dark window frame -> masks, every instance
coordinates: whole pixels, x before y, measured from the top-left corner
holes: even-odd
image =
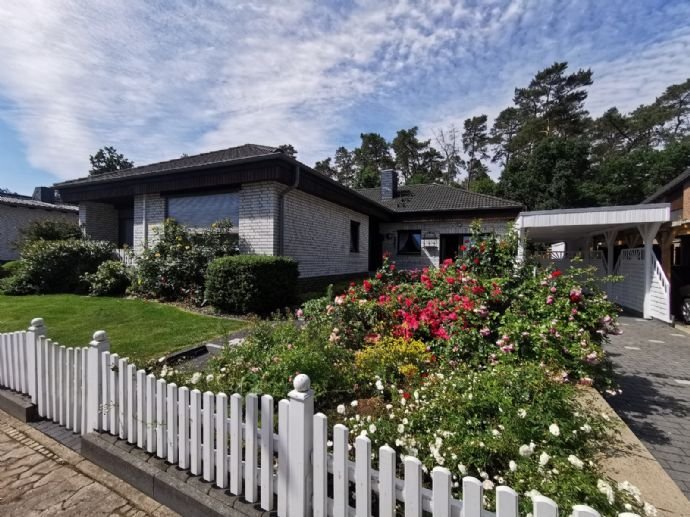
[[[360,235],[361,223],[358,221],[350,220],[350,253],[360,253]]]
[[[397,230],[397,255],[403,255],[416,256],[421,255],[422,251],[422,234],[421,229],[411,229],[407,230]],[[406,245],[409,240],[409,235],[413,234],[412,235],[416,234],[420,237],[418,238],[419,246],[419,250],[405,250],[401,249],[401,242],[403,242],[402,236],[405,236],[404,242]]]

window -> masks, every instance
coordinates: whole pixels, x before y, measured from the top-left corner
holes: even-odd
[[[355,253],[359,253],[360,229],[360,223],[356,221],[350,221],[350,252]]]
[[[401,255],[414,255],[421,254],[421,230],[400,230],[398,233],[398,245],[397,252]]]
[[[173,218],[179,223],[191,229],[207,229],[213,223],[223,219],[230,219],[233,226],[233,231],[237,231],[239,223],[239,192],[228,192],[217,194],[205,194],[178,196],[172,196],[167,199],[167,216]]]

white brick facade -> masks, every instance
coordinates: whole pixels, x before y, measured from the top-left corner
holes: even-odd
[[[285,244],[284,255],[292,257],[299,262],[300,277],[309,277],[368,272],[369,229],[368,216],[303,192],[299,190],[293,190],[285,195]],[[359,222],[359,252],[350,252],[350,221]]]
[[[118,236],[118,212],[112,205],[103,203],[93,202],[81,202],[79,205],[79,223],[82,228],[88,237],[95,240],[101,240],[117,242]]]
[[[380,223],[380,233],[384,235],[383,246],[383,251],[389,253],[391,259],[402,269],[418,269],[429,266],[439,266],[440,250],[440,245],[436,247],[422,247],[421,254],[415,255],[397,254],[397,248],[398,230],[421,230],[422,240],[426,234],[433,233],[437,240],[441,234],[471,234],[471,225],[474,219],[456,219],[439,221],[429,218],[411,222]],[[489,233],[494,232],[500,235],[506,232],[508,223],[515,219],[509,218],[483,218],[482,223],[482,231]]]
[[[280,194],[289,188],[281,184],[274,182],[261,182],[243,185],[240,191],[239,224],[239,233],[240,251],[244,254],[275,255],[279,254],[279,226]]]
[[[76,212],[72,213],[68,213],[52,210],[4,205],[0,205],[0,261],[7,261],[19,258],[19,252],[14,248],[14,244],[20,237],[20,230],[32,222],[40,220],[57,220],[76,223],[78,222],[78,216]]]
[[[163,224],[166,216],[166,209],[165,198],[157,194],[142,194],[134,196],[134,217],[133,246],[136,253],[140,253],[147,245],[149,246],[155,243],[157,238],[156,233],[153,229],[162,229]]]

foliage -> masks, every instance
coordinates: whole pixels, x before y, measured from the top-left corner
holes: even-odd
[[[89,294],[93,296],[117,296],[125,293],[131,282],[131,278],[130,273],[127,267],[119,261],[115,260],[109,260],[99,265],[95,273],[86,273],[83,280],[89,285]]]
[[[82,233],[77,223],[56,220],[34,220],[20,230],[21,237],[18,248],[22,248],[24,244],[40,240],[50,241],[76,239],[82,239]]]
[[[264,314],[290,305],[296,298],[298,270],[296,261],[288,257],[254,256],[219,257],[209,265],[206,277],[206,300],[217,308],[233,313],[255,313]]]
[[[70,239],[54,241],[40,240],[27,243],[21,251],[21,265],[18,272],[5,286],[6,294],[19,295],[37,293],[43,294],[52,293],[65,293],[84,292],[87,286],[83,280],[83,275],[96,272],[100,264],[111,259],[114,253],[114,246],[111,242]]]
[[[387,382],[395,382],[407,377],[414,377],[425,371],[425,365],[430,364],[435,357],[427,351],[427,347],[423,342],[416,340],[409,340],[398,337],[384,337],[375,339],[374,341],[355,353],[355,366],[360,370],[362,374],[370,378],[376,377]]]
[[[379,186],[380,182],[379,170],[393,168],[394,162],[390,152],[390,146],[386,140],[382,136],[377,133],[361,133],[361,145],[353,151],[353,161],[356,167],[356,173],[354,181],[354,188],[367,188]]]
[[[321,403],[329,404],[341,402],[348,399],[357,383],[358,373],[352,369],[353,353],[339,344],[336,330],[315,324],[296,326],[294,320],[271,321],[256,321],[245,341],[240,346],[228,347],[212,359],[204,373],[184,373],[165,367],[161,375],[181,385],[190,385],[202,390],[246,393],[271,394],[276,401],[284,398],[286,393],[292,389],[292,381],[295,375],[302,372],[310,376],[312,388]]]
[[[45,320],[50,338],[68,347],[85,346],[90,342],[95,331],[105,329],[111,343],[111,351],[131,360],[141,367],[148,361],[192,345],[198,344],[239,329],[247,325],[241,321],[198,314],[169,305],[146,300],[108,297],[91,297],[69,294],[14,297],[0,296],[0,332],[9,332],[27,328],[32,317],[41,317]]]
[[[10,261],[5,263],[0,266],[0,279],[9,277],[13,276],[18,273],[21,267],[20,261]]]
[[[373,451],[386,444],[393,446],[402,456],[411,455],[421,460],[426,475],[437,465],[447,467],[453,475],[455,497],[460,497],[460,481],[466,475],[481,478],[488,504],[493,505],[496,486],[506,484],[521,494],[532,496],[542,493],[555,500],[562,509],[577,504],[589,504],[603,514],[610,515],[626,510],[625,503],[638,510],[642,505],[628,492],[613,488],[598,469],[593,459],[610,439],[606,431],[610,426],[604,417],[592,414],[577,404],[573,387],[552,382],[548,372],[534,362],[518,365],[500,364],[479,370],[460,365],[452,369],[442,368],[414,385],[379,384],[383,403],[363,414],[358,402],[339,408],[340,420],[349,427],[353,436],[364,435],[371,439]],[[532,509],[523,500],[522,515]],[[610,489],[600,490],[605,482]]]
[[[133,162],[125,158],[123,154],[117,152],[116,148],[109,146],[107,146],[98,150],[95,154],[90,156],[89,159],[92,168],[89,172],[90,175],[97,175],[124,169],[128,169],[134,166]]]
[[[283,153],[292,158],[296,158],[298,152],[295,147],[291,144],[283,144],[278,147]]]
[[[146,249],[138,259],[135,277],[132,287],[133,293],[148,298],[167,300],[182,300],[197,304],[203,303],[205,277],[207,268],[210,262],[219,257],[237,254],[236,235],[230,232],[232,225],[228,220],[222,220],[216,223],[207,231],[198,233],[187,230],[172,219],[167,219],[161,229],[154,228],[156,240],[155,244]]]

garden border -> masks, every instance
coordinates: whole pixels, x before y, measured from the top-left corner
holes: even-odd
[[[30,422],[34,422],[43,419],[38,416],[37,406],[32,403],[30,397],[20,394],[5,388],[0,388],[0,409],[17,419],[25,423]]]

